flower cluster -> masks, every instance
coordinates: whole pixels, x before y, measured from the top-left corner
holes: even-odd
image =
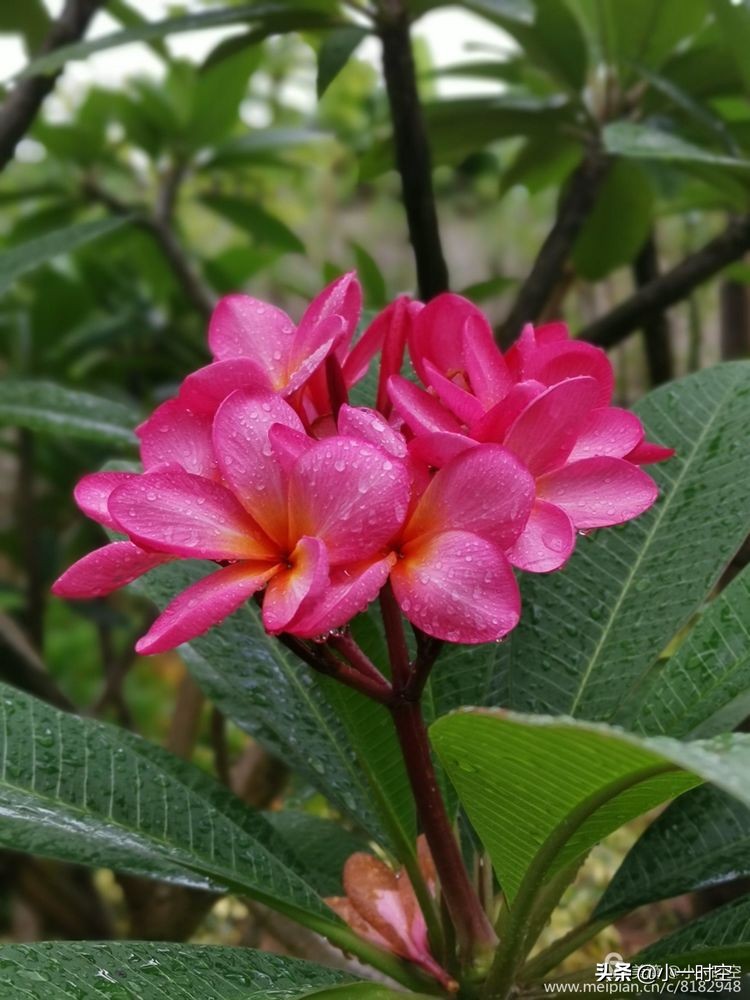
[[[402,297],[385,309],[356,341],[362,299],[356,277],[347,274],[326,288],[309,306],[297,327],[283,311],[244,295],[229,295],[218,304],[209,324],[209,344],[214,361],[186,378],[175,397],[162,404],[138,430],[144,473],[105,472],[86,476],[75,489],[76,502],[87,515],[125,538],[92,552],[67,570],[54,585],[55,594],[71,598],[101,597],[171,559],[202,558],[219,567],[176,597],[136,646],[143,654],[168,650],[208,630],[262,590],[262,617],[267,631],[313,639],[343,625],[365,608],[388,581],[405,616],[420,630],[439,639],[469,643],[499,640],[518,623],[521,602],[513,568],[542,573],[560,568],[572,553],[578,532],[628,521],[655,501],[656,485],[638,466],[670,456],[670,451],[644,442],[643,427],[634,415],[610,405],[614,377],[602,351],[570,338],[563,324],[525,329],[518,342],[503,356],[482,313],[462,297],[446,293],[425,306]],[[373,407],[349,405],[349,392],[366,374],[378,354],[378,380]],[[407,351],[417,381],[405,375]]]

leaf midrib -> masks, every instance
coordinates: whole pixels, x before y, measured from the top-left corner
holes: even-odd
[[[679,474],[672,484],[658,512],[633,565],[624,580],[620,594],[611,611],[607,626],[603,630],[589,661],[589,665],[582,676],[568,714],[574,716],[593,670],[599,659],[605,643],[611,633],[626,595],[641,564],[666,513],[669,509],[685,476],[690,471],[693,459],[716,422],[728,396],[732,395],[735,379],[720,397],[720,404],[716,406],[709,420],[697,438],[694,445]],[[632,683],[618,704],[624,704],[634,687]],[[673,632],[679,631],[679,624]]]

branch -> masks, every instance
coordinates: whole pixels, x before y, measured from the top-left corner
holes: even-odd
[[[652,387],[668,381],[674,376],[674,364],[671,345],[669,319],[664,311],[660,311],[643,321],[643,338],[649,372],[650,383]],[[660,277],[659,266],[655,237],[652,231],[645,241],[633,264],[633,271],[637,287],[642,288]]]
[[[396,162],[402,180],[402,192],[415,259],[420,297],[427,301],[447,289],[449,284],[447,268],[441,244],[432,178],[431,153],[416,81],[416,75],[410,36],[408,10],[404,0],[381,0],[381,22],[379,28],[383,49],[383,69],[393,126]]]
[[[84,180],[83,189],[87,196],[108,208],[113,214],[133,216],[133,222],[152,236],[161,250],[187,299],[205,320],[209,318],[215,305],[214,296],[194,269],[174,229],[173,220],[174,208],[180,183],[184,176],[184,167],[176,166],[167,173],[157,196],[156,206],[153,212],[144,207],[128,204],[101,186],[97,180],[90,176]]]
[[[575,241],[591,211],[610,165],[609,159],[598,148],[591,150],[574,172],[561,199],[556,220],[544,242],[529,274],[519,291],[516,299],[501,329],[501,339],[505,344],[516,338],[525,324],[538,320],[563,273],[565,265]]]
[[[13,157],[17,145],[31,126],[45,97],[51,92],[61,71],[54,74],[33,76],[19,82],[7,97],[0,108],[0,172]],[[54,23],[38,54],[45,54],[77,41],[83,36],[93,15],[107,0],[67,0],[58,20]]]
[[[687,297],[694,289],[715,275],[750,249],[750,214],[733,220],[727,226],[724,231],[663,275],[645,285],[608,314],[586,327],[580,334],[580,338],[603,347],[613,347],[652,317]]]

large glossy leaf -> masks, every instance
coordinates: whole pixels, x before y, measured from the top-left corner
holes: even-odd
[[[123,30],[61,47],[38,57],[30,62],[16,78],[53,73],[69,62],[83,59],[96,52],[136,42],[149,42],[173,34],[251,22],[257,23],[272,18],[285,18],[287,26],[284,30],[293,30],[300,19],[306,25],[309,20],[310,11],[315,5],[302,3],[298,6],[282,2],[241,4],[137,24]],[[321,0],[321,9],[325,14],[325,3]]]
[[[104,866],[200,888],[222,888],[244,893],[320,929],[336,922],[313,889],[285,861],[291,850],[261,815],[250,810],[199,771],[132,735],[95,721],[70,716],[4,684],[0,688],[0,844],[87,865]]]
[[[351,984],[357,997],[356,985],[346,973],[299,960],[243,948],[149,942],[51,942],[30,945],[7,945],[0,947],[0,991],[19,1000],[92,1000],[102,997],[118,1000],[194,1000],[289,1000],[340,984]],[[344,1000],[349,991],[338,994]]]
[[[371,802],[371,794],[366,778],[358,764],[351,742],[313,672],[264,630],[255,606],[248,604],[217,628],[181,648],[181,653],[195,679],[222,711],[273,753],[303,775],[360,826],[382,841],[388,840]],[[171,597],[210,569],[204,564],[182,562],[160,568],[144,578],[138,586],[159,608],[165,607]]]
[[[603,130],[604,147],[611,153],[620,156],[641,159],[681,163],[750,169],[750,160],[700,146],[678,135],[650,125],[624,121],[607,124]]]
[[[714,787],[706,786],[688,792],[671,805],[644,833],[629,852],[596,908],[592,919],[613,919],[644,904],[730,881],[750,874],[750,808]]]
[[[750,897],[745,896],[732,904],[719,908],[641,951],[633,959],[633,964],[650,964],[667,961],[682,965],[711,964],[722,963],[741,966],[745,973],[750,963]]]
[[[333,681],[324,682],[324,688],[338,716],[342,721],[357,755],[358,764],[368,781],[375,806],[398,856],[403,860],[414,855],[416,836],[416,820],[412,795],[390,715],[384,707]]]
[[[122,226],[128,221],[126,216],[102,219],[78,224],[59,229],[10,248],[0,250],[0,296],[21,276],[53,258],[71,252],[81,246]]]
[[[750,805],[750,734],[736,734],[716,740],[684,743],[660,737],[641,738],[612,727],[557,718],[475,710],[455,713],[436,721],[430,729],[431,740],[458,793],[463,807],[489,852],[504,891],[512,900],[529,877],[535,888],[585,854],[595,843],[630,819],[708,779]]]
[[[655,390],[635,407],[651,438],[676,448],[677,457],[649,469],[663,493],[651,511],[623,527],[603,530],[597,537],[579,539],[577,551],[563,571],[547,576],[526,575],[522,588],[524,612],[519,626],[502,646],[499,661],[506,681],[498,703],[522,711],[540,711],[606,721],[627,707],[625,699],[654,660],[699,607],[750,530],[750,491],[738,471],[750,464],[750,437],[745,432],[750,415],[750,363],[740,362],[717,366]],[[623,718],[631,718],[637,695]]]
[[[31,379],[0,379],[0,424],[23,427],[43,433],[101,442],[119,448],[138,444],[133,429],[137,421],[137,415],[123,404],[86,393],[70,390],[51,382]]]
[[[369,843],[363,836],[355,834],[346,829],[338,822],[293,809],[266,813],[269,824],[282,836],[304,868],[305,878],[322,897],[343,895],[342,876],[344,865],[349,856],[356,852],[369,851]]]
[[[682,738],[710,736],[733,729],[750,714],[750,567],[748,567],[712,602],[676,652],[667,659],[658,660],[646,678],[638,699],[639,709],[634,718],[627,720],[627,727],[646,734],[666,734]]]
[[[621,159],[613,165],[604,180],[592,211],[586,220],[573,248],[573,262],[579,274],[591,281],[600,280],[617,267],[630,263],[642,246],[652,226],[654,199],[648,176],[637,164]]]

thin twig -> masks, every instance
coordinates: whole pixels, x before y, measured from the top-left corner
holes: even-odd
[[[158,193],[154,210],[124,202],[101,185],[97,179],[90,176],[85,179],[83,189],[87,196],[105,206],[115,215],[127,215],[132,217],[134,224],[150,234],[161,250],[187,300],[191,303],[204,319],[209,319],[215,305],[215,297],[199,276],[174,229],[173,217],[178,188],[185,172],[181,169],[168,172]]]
[[[580,338],[604,347],[612,347],[643,325],[648,319],[687,297],[692,291],[750,250],[750,214],[732,220],[723,231],[699,250],[691,254],[674,267],[640,289],[610,312],[584,329],[580,334]]]
[[[393,127],[396,162],[402,181],[402,192],[415,259],[420,296],[427,300],[448,289],[449,283],[447,267],[442,250],[433,185],[430,147],[418,90],[410,35],[408,5],[404,0],[381,0],[379,31],[383,48],[383,68]]]
[[[514,303],[500,331],[502,342],[508,343],[517,337],[526,323],[532,323],[539,319],[557,284],[564,275],[564,267],[577,237],[595,204],[596,199],[611,162],[599,148],[593,148],[575,170],[561,199],[556,220],[545,240],[528,276],[521,287]]]
[[[670,380],[674,374],[674,363],[671,344],[669,320],[666,312],[662,311],[649,316],[643,323],[643,338],[651,386],[656,386]],[[658,279],[659,275],[658,253],[653,231],[646,240],[634,261],[633,271],[637,287],[641,288]]]
[[[16,147],[32,125],[43,101],[52,90],[62,70],[50,75],[36,75],[20,81],[9,94],[0,108],[0,172],[13,157]],[[43,44],[39,54],[45,54],[77,41],[82,38],[95,12],[105,4],[106,0],[67,0],[62,12],[51,28]]]
[[[387,679],[354,640],[350,633],[345,633],[341,635],[332,635],[327,643],[349,662],[351,666],[381,685],[388,687],[389,683]]]

